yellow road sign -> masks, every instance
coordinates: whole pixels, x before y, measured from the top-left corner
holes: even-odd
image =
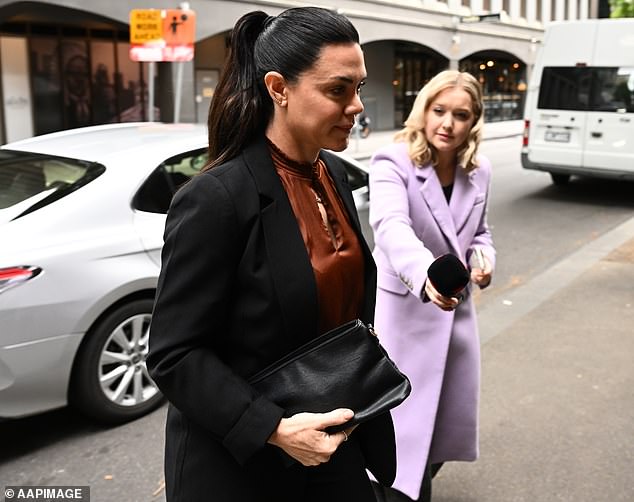
[[[163,24],[162,13],[160,9],[134,9],[130,11],[130,42],[133,44],[143,44],[163,40]]]

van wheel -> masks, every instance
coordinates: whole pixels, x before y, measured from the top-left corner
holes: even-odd
[[[569,182],[570,178],[570,174],[550,173],[552,180],[553,184],[559,186],[565,185]]]
[[[148,373],[145,360],[148,352],[149,328],[153,303],[152,299],[138,299],[118,307],[106,316],[88,333],[78,352],[72,376],[69,397],[70,404],[83,413],[102,422],[113,423],[122,423],[142,416],[160,405],[163,399],[162,395]]]

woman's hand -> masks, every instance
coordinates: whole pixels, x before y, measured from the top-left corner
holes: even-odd
[[[354,414],[352,410],[346,409],[337,409],[327,413],[300,413],[281,420],[273,434],[269,438],[268,443],[279,447],[292,457],[305,466],[314,466],[328,461],[342,442],[346,441],[354,426],[341,432],[330,434],[324,431],[328,427],[343,424],[352,418]]]
[[[492,269],[491,264],[487,257],[483,254],[481,254],[483,264],[484,268],[475,267],[471,269],[471,281],[478,285],[481,288],[487,287],[490,284],[492,276]]]
[[[445,311],[450,311],[454,310],[461,303],[461,298],[457,297],[446,297],[439,293],[432,284],[430,280],[426,280],[424,289],[426,297],[434,304],[440,308]]]

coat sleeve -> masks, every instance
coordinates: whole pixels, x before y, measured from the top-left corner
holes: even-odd
[[[244,463],[264,445],[283,415],[283,410],[256,392],[247,382],[228,367],[219,356],[218,348],[225,344],[228,333],[227,312],[238,259],[241,254],[240,231],[232,199],[218,178],[209,173],[195,177],[177,193],[168,214],[165,230],[162,263],[150,332],[150,348],[147,363],[151,376],[171,403],[190,419],[204,428],[227,448],[239,463]]]
[[[411,164],[408,157],[398,154],[394,145],[378,152],[372,159],[370,171],[370,188],[371,200],[369,217],[374,233],[375,244],[386,257],[399,278],[412,293],[420,298],[427,276],[427,270],[434,259],[433,255],[416,234],[412,226],[407,184],[415,181],[409,179]]]

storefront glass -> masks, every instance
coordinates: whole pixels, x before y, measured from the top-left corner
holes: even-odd
[[[411,43],[399,42],[395,48],[395,61],[393,82],[395,102],[395,127],[400,129],[410,112],[416,97],[421,88],[435,75],[448,67],[448,60],[431,49]]]
[[[499,51],[487,51],[474,54],[461,60],[459,66],[461,71],[466,71],[474,75],[480,82],[483,88],[485,107],[485,122],[522,119],[526,87],[526,65],[512,55]]]
[[[0,25],[0,36],[7,34],[12,38],[19,35],[25,40],[28,51],[25,60],[29,64],[24,76],[31,81],[30,90],[33,107],[33,134],[38,135],[65,129],[91,125],[145,120],[146,96],[143,78],[143,63],[134,62],[129,59],[129,33],[116,27],[109,29],[100,28],[96,29],[26,22],[22,23],[5,23]],[[10,119],[5,115],[6,129],[11,127]]]

